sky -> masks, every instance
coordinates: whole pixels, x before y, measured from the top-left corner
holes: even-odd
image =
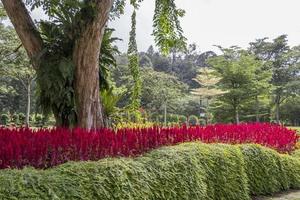
[[[245,48],[248,47],[248,44],[256,39],[261,38],[268,37],[272,39],[282,34],[287,34],[290,46],[300,45],[300,0],[176,0],[178,7],[182,8],[186,11],[186,15],[181,21],[182,26],[189,43],[196,43],[201,52],[212,50],[216,52],[217,48],[213,45],[220,45],[224,47],[229,47],[235,45]],[[152,22],[154,7],[154,0],[144,0],[137,14],[137,40],[139,51],[146,51],[150,45],[154,45],[154,40],[152,36]],[[117,43],[121,51],[127,51],[128,37],[130,29],[130,17],[133,10],[128,4],[124,15],[115,21],[110,23],[110,26],[116,29],[115,35],[123,39],[123,41]]]
[[[184,30],[184,34],[187,38],[189,43],[196,43],[200,52],[211,51],[218,51],[214,45],[220,45],[224,47],[239,46],[243,48],[247,48],[249,43],[257,39],[267,37],[273,39],[278,36],[284,34],[288,34],[289,44],[292,46],[300,45],[300,0],[176,0],[178,7],[186,10],[186,16],[180,21]],[[152,21],[154,9],[154,0],[144,0],[137,14],[137,41],[139,51],[146,51],[150,45],[154,45],[154,39],[152,35]],[[127,4],[125,12],[120,18],[110,23],[109,26],[117,29],[114,35],[124,40],[116,43],[122,53],[127,51],[130,28],[130,19],[132,12],[132,7]],[[35,19],[44,18],[41,9],[32,13]]]

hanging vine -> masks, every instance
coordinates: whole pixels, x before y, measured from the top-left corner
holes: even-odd
[[[174,48],[181,50],[184,50],[186,47],[186,43],[187,39],[183,35],[183,30],[180,24],[180,18],[184,16],[185,11],[176,7],[175,0],[156,0],[154,15],[153,22],[153,34],[155,38],[155,44],[159,47],[161,52],[165,55],[169,54],[170,50]]]
[[[128,54],[129,66],[130,71],[133,78],[134,83],[131,96],[131,103],[130,108],[134,110],[135,110],[139,109],[140,105],[141,91],[141,82],[139,64],[139,59],[137,47],[136,36],[136,11],[135,8],[131,17],[132,26],[131,28],[129,40]]]

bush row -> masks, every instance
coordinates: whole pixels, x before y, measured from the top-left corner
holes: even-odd
[[[22,170],[0,170],[0,199],[15,200],[49,200],[71,200],[75,199],[90,200],[100,199],[105,200],[188,200],[250,200],[250,195],[269,194],[283,190],[300,188],[300,160],[287,155],[281,155],[273,150],[256,145],[231,145],[191,143],[187,143],[176,146],[160,148],[137,158],[113,158],[105,159],[95,162],[72,162],[48,170],[36,170],[28,167]]]
[[[168,114],[167,117],[167,123],[169,126],[176,125],[180,125],[187,124],[191,126],[195,126],[201,124],[199,125],[204,125],[206,123],[205,120],[194,115],[191,115],[187,117],[183,115],[172,114]],[[163,115],[160,115],[155,119],[152,120],[161,123],[159,124],[164,124],[164,117]]]
[[[221,124],[205,127],[198,126],[194,127],[182,127],[164,128],[156,127],[137,129],[126,128],[115,131],[110,129],[104,129],[91,132],[81,129],[74,129],[72,130],[60,128],[56,129],[41,129],[33,130],[25,128],[19,129],[0,129],[0,168],[21,168],[25,166],[32,166],[36,168],[49,168],[69,161],[88,160],[97,160],[108,157],[119,156],[132,156],[139,155],[153,149],[168,145],[174,145],[185,142],[196,141],[201,141],[207,143],[227,143],[232,144],[251,143],[255,143],[270,147],[282,152],[289,152],[295,149],[295,145],[298,139],[297,134],[293,131],[281,126],[269,124],[254,124],[224,125]]]
[[[25,114],[21,113],[17,114],[17,113],[13,114],[1,114],[0,117],[0,125],[6,126],[11,125],[17,125],[15,126],[24,125],[25,123],[26,118]],[[45,125],[48,120],[49,119],[44,118],[42,115],[38,114],[36,115],[31,115],[29,118],[30,123],[35,126],[37,127],[41,127]]]

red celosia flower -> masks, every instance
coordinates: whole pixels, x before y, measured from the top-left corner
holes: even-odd
[[[295,132],[284,127],[278,125],[263,123],[256,123],[252,124],[230,125],[220,124],[212,125],[205,127],[198,126],[194,127],[180,127],[166,128],[156,127],[140,129],[121,129],[116,132],[110,129],[105,129],[89,132],[82,129],[75,129],[71,130],[62,128],[33,130],[27,128],[15,129],[10,129],[0,128],[0,168],[21,168],[25,166],[32,166],[36,168],[46,168],[58,165],[68,161],[91,160],[98,160],[102,158],[116,156],[134,156],[153,149],[166,145],[172,145],[184,142],[193,141],[201,141],[207,143],[228,143],[232,144],[249,143],[257,143],[275,149],[280,152],[289,152],[293,150],[299,138]]]

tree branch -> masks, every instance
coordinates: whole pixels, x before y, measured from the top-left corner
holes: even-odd
[[[23,45],[26,50],[29,57],[30,58],[35,69],[37,69],[39,65],[39,57],[43,48],[43,42],[41,37],[31,17],[22,0],[1,0],[3,4],[4,8],[12,23]]]

